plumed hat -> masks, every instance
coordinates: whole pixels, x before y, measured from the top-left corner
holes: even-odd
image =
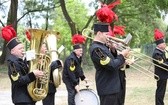
[[[95,23],[94,26],[94,32],[99,32],[97,31],[104,32],[109,32],[109,28],[108,30],[109,24],[105,23]]]
[[[155,42],[157,45],[165,42],[164,39],[164,35],[159,29],[155,29],[154,32],[154,36]]]
[[[118,20],[118,17],[112,10],[115,6],[120,4],[122,2],[120,0],[116,0],[116,1],[108,5],[104,4],[102,4],[102,7],[96,11],[96,15],[99,21],[106,23],[110,23],[114,21],[114,20]]]
[[[26,29],[25,33],[28,40],[29,42],[31,39],[31,35],[29,31],[27,30]]]
[[[76,34],[72,36],[72,39],[73,49],[77,49],[82,48],[82,46],[85,42],[86,39],[81,35],[80,34]]]
[[[114,20],[118,20],[118,17],[112,10],[115,6],[120,4],[122,2],[120,0],[116,0],[116,1],[108,5],[104,4],[102,4],[102,7],[96,11],[96,15],[97,17],[100,22],[101,23],[98,23],[94,24],[94,32],[99,32],[97,31],[105,32],[109,32],[108,27],[109,29],[109,24],[113,22]]]
[[[12,26],[13,25],[9,25],[4,27],[3,27],[1,31],[2,31],[1,34],[2,34],[2,38],[7,42],[7,45],[6,46],[11,50],[12,49],[20,43],[21,43],[18,39],[16,33],[16,32]]]

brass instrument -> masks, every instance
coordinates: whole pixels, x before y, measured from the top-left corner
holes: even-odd
[[[38,69],[43,71],[44,75],[43,77],[39,78],[38,78],[34,81],[29,84],[27,88],[30,95],[34,101],[38,101],[43,99],[47,96],[50,77],[50,65],[54,58],[56,60],[57,58],[56,51],[55,54],[47,53],[51,51],[49,51],[45,54],[41,54],[40,51],[40,49],[43,43],[47,43],[46,44],[49,50],[51,50],[49,41],[49,39],[51,43],[54,39],[54,37],[51,38],[53,38],[52,41],[48,38],[51,36],[55,36],[55,40],[57,36],[57,33],[49,31],[37,29],[29,29],[26,31],[30,32],[31,36],[30,45],[30,50],[34,50],[35,54],[35,59],[30,60],[30,67],[29,72],[33,72],[31,71]],[[51,47],[55,48],[56,48],[56,44],[55,47],[53,46]]]
[[[129,33],[126,38],[123,40],[115,37],[107,38],[107,40],[108,42],[113,43],[117,45],[117,50],[120,51],[124,50],[125,49],[130,49],[130,53],[128,57],[126,58],[128,61],[132,59],[133,57],[134,59],[134,61],[131,65],[130,63],[130,67],[131,67],[148,76],[153,78],[155,76],[157,79],[158,80],[160,79],[158,75],[154,74],[151,70],[150,72],[151,66],[152,65],[154,65],[161,68],[165,70],[168,70],[167,68],[165,68],[153,63],[153,61],[155,61],[160,62],[156,60],[151,57],[137,51],[131,49],[128,45],[132,38],[132,37]],[[83,30],[82,35],[88,38],[92,39],[94,38],[90,36],[91,33],[93,37],[93,32],[94,34],[93,30],[88,29],[84,29],[84,32]],[[138,64],[139,62],[141,63],[146,63],[144,62],[150,63],[150,67],[149,68],[145,67],[143,67],[139,64]],[[166,66],[168,66],[168,65],[164,64]],[[152,74],[153,76],[150,75]],[[143,62],[141,62],[139,61],[141,61]]]
[[[57,38],[55,34],[50,33],[49,35],[48,33],[48,38],[47,36],[46,40],[48,47],[48,52],[49,50],[48,54],[49,53],[51,57],[51,61],[53,61],[58,60],[59,64],[61,64],[61,63],[58,59],[58,55],[57,52],[58,54],[57,49]],[[54,70],[52,76],[53,74],[53,81],[56,88],[61,84],[61,75],[62,69],[58,68],[60,69],[56,68],[58,69]]]
[[[83,36],[88,38],[93,39],[94,31],[90,29],[86,28],[84,30],[83,28],[82,34]]]

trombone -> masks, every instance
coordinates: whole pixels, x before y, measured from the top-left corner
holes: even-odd
[[[168,71],[168,69],[157,64],[153,63],[153,61],[159,62],[159,61],[149,56],[147,56],[147,55],[131,49],[128,45],[130,42],[132,38],[132,35],[130,34],[128,34],[126,38],[124,40],[114,37],[108,38],[107,41],[111,43],[113,43],[117,45],[118,45],[117,50],[120,51],[125,50],[123,49],[128,49],[128,48],[130,49],[130,53],[128,57],[126,58],[129,62],[129,60],[133,60],[134,61],[131,65],[130,63],[130,67],[131,67],[136,70],[140,72],[149,77],[156,78],[156,80],[159,80],[160,79],[158,75],[154,74],[155,73],[150,70],[152,66],[153,65],[163,69],[164,70]],[[82,32],[82,34],[83,36],[88,38],[93,39],[93,37],[92,37],[94,33],[94,31],[90,29],[84,29]],[[149,65],[148,69],[147,67],[144,67],[139,64],[138,65],[138,61],[140,62],[141,59],[144,62],[149,64]],[[163,63],[164,66],[168,67],[168,65],[167,65]]]

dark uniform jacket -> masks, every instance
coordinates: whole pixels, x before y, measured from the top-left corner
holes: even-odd
[[[75,86],[79,84],[79,79],[84,80],[85,78],[82,67],[81,66],[81,58],[78,58],[74,52],[72,52],[69,57],[67,57],[64,63],[63,76],[62,78],[64,83],[68,82],[72,84],[71,85],[75,87]],[[75,68],[74,70],[72,69],[74,66]]]
[[[125,64],[120,68],[119,72],[120,80],[122,85],[124,85],[122,83],[124,82],[126,77],[125,73],[125,69],[130,67],[128,66],[130,65],[125,65]],[[117,58],[118,54],[116,49],[115,52],[112,52],[111,50],[112,55],[116,58]],[[123,87],[124,86],[122,86],[122,87]]]
[[[123,56],[124,55],[119,55],[115,58],[110,51],[104,44],[97,42],[93,42],[90,47],[90,56],[96,69],[96,75],[95,80],[96,78],[96,83],[97,91],[99,95],[107,95],[116,93],[120,92],[121,87],[119,75],[119,70],[123,64],[124,64],[125,60]],[[100,63],[101,57],[96,53],[98,48],[103,54],[105,56],[110,58],[110,61],[105,65],[103,65]]]
[[[167,69],[168,70],[168,60],[166,59],[165,52],[157,48],[156,47],[153,53],[153,56],[152,57],[156,60],[153,60],[154,64],[155,64]],[[155,74],[159,76],[160,79],[167,79],[168,77],[168,71],[167,71],[157,66],[154,66]],[[159,61],[154,61],[157,60]]]
[[[12,99],[13,103],[29,103],[33,102],[32,98],[30,97],[28,92],[27,89],[27,85],[31,82],[35,80],[36,78],[33,72],[29,73],[28,72],[29,69],[28,68],[27,62],[22,60],[22,59],[15,57],[17,56],[12,55],[11,54],[7,60],[8,66],[8,74],[11,81],[12,89],[11,87],[12,93]],[[18,79],[16,75],[14,74],[18,73],[19,77],[18,75]],[[14,76],[15,78],[11,77]]]
[[[53,61],[50,66],[50,71],[51,69],[50,73],[50,77],[49,88],[48,93],[50,94],[51,93],[55,93],[56,92],[56,88],[54,84],[53,78],[53,74],[54,70],[55,70],[61,66],[63,66],[56,61],[58,60],[54,61]]]

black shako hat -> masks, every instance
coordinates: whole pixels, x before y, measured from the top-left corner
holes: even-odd
[[[81,44],[75,44],[74,46],[73,44],[73,49],[76,49],[83,48],[83,45]]]
[[[84,44],[86,39],[81,35],[80,34],[76,34],[74,35],[73,35],[72,39],[73,49],[76,49],[83,48],[83,44]]]
[[[11,39],[7,44],[6,46],[10,49],[9,50],[13,49],[14,47],[21,43],[16,36],[15,38]]]
[[[97,31],[104,32],[109,32],[109,24],[105,23],[95,23],[94,26],[94,32],[99,32]]]

